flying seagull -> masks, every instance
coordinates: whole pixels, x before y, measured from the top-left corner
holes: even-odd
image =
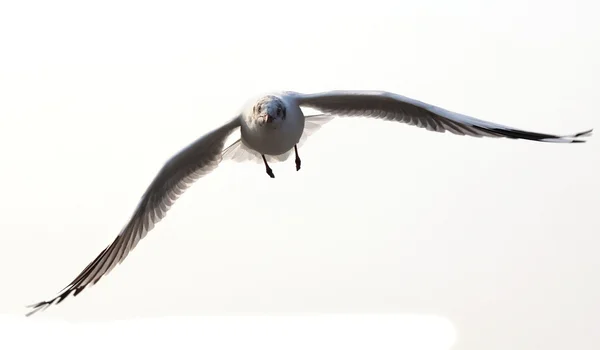
[[[143,195],[131,218],[113,242],[100,253],[78,276],[54,298],[28,306],[31,310],[26,316],[61,302],[70,295],[76,296],[87,287],[93,285],[124,260],[127,256],[155,225],[164,218],[167,212],[180,195],[195,181],[215,169],[223,159],[262,162],[268,175],[275,178],[269,162],[285,160],[294,152],[296,171],[301,169],[301,161],[297,149],[308,136],[322,125],[336,116],[365,117],[401,122],[441,133],[448,131],[457,135],[504,138],[560,143],[582,143],[581,138],[592,134],[592,129],[574,134],[561,136],[522,130],[474,118],[393,93],[382,91],[339,90],[309,94],[286,91],[268,94],[249,100],[236,117],[201,137],[176,154],[164,164]],[[225,149],[226,139],[239,128],[240,138]],[[319,111],[319,114],[305,116],[301,108],[309,108]]]

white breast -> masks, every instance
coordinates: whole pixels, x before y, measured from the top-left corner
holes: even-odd
[[[241,134],[242,142],[247,146],[262,154],[269,155],[281,155],[291,150],[299,141],[304,129],[305,120],[302,111],[296,102],[289,96],[280,93],[275,95],[280,97],[286,106],[287,111],[285,119],[275,123],[262,126],[255,123],[252,117],[252,107],[245,108],[242,117]]]

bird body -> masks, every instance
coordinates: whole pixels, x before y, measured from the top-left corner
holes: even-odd
[[[244,106],[239,114],[221,126],[205,134],[168,160],[147,188],[130,219],[113,242],[100,253],[78,276],[54,298],[31,305],[29,315],[63,301],[69,294],[75,296],[87,287],[95,284],[125,258],[158,222],[164,218],[167,212],[180,195],[196,180],[215,169],[223,159],[239,161],[263,161],[268,175],[273,179],[274,175],[268,163],[272,161],[284,161],[294,150],[296,170],[301,170],[297,146],[303,143],[307,137],[335,116],[350,117],[365,117],[400,122],[437,132],[449,131],[454,134],[478,137],[498,137],[556,143],[582,143],[582,137],[591,135],[592,130],[563,136],[522,130],[452,112],[436,106],[385,91],[359,91],[336,91],[308,94],[286,91],[263,95],[251,100]],[[240,138],[226,148],[225,143],[230,134],[240,128]],[[305,115],[301,108],[312,108],[322,113],[314,115]]]
[[[240,117],[241,121],[241,140],[245,145],[261,154],[273,156],[278,156],[284,154],[292,149],[299,141],[303,133],[305,124],[305,117],[300,107],[293,98],[291,94],[284,92],[276,92],[262,96],[255,100],[251,100],[243,110]],[[266,116],[270,116],[274,119],[269,122],[265,121]]]

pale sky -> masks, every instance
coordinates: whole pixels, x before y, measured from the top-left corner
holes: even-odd
[[[600,127],[597,110],[600,52],[599,4],[594,1],[420,1],[404,2],[371,0],[358,5],[336,1],[170,2],[106,1],[98,3],[69,1],[13,1],[0,4],[0,156],[2,163],[0,239],[1,313],[24,314],[24,305],[53,297],[115,238],[153,177],[168,158],[206,132],[230,119],[250,95],[280,89],[314,92],[336,89],[383,89],[478,118],[533,131],[564,134]],[[97,285],[45,311],[42,317],[76,320],[110,320],[143,317],[237,313],[372,312],[434,315],[449,320],[457,333],[456,349],[597,349],[600,345],[600,270],[598,210],[600,206],[600,141],[595,134],[584,144],[549,144],[501,139],[481,139],[435,133],[404,124],[364,119],[336,119],[312,136],[300,151],[303,168],[296,173],[293,159],[272,165],[277,179],[269,179],[261,165],[225,163],[191,187],[127,258]]]

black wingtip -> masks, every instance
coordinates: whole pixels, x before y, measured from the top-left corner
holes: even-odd
[[[24,315],[27,317],[29,317],[42,310],[48,308],[51,304],[51,302],[45,301],[43,302],[39,302],[35,304],[27,305],[26,308],[28,308],[33,309]]]
[[[573,135],[568,136],[568,137],[572,137],[573,139],[571,143],[584,143],[588,141],[586,140],[582,140],[577,138],[586,137],[588,137],[592,135],[593,129],[590,129],[585,131],[577,133]]]
[[[593,131],[593,129],[589,129],[589,130],[578,133],[572,136],[577,137],[584,137],[591,136]]]
[[[58,296],[50,300],[40,302],[36,303],[26,306],[26,308],[30,308],[34,310],[32,310],[25,315],[28,317],[38,312],[46,309],[52,305],[58,305],[68,297],[73,291],[72,287],[68,287],[61,291]]]
[[[579,138],[588,137],[592,135],[593,129],[591,129],[574,134],[568,135],[556,135],[546,134],[515,129],[510,129],[492,128],[488,130],[502,136],[514,139],[522,139],[541,142],[570,143],[585,143],[586,141]],[[486,128],[476,127],[475,128],[486,131]]]

